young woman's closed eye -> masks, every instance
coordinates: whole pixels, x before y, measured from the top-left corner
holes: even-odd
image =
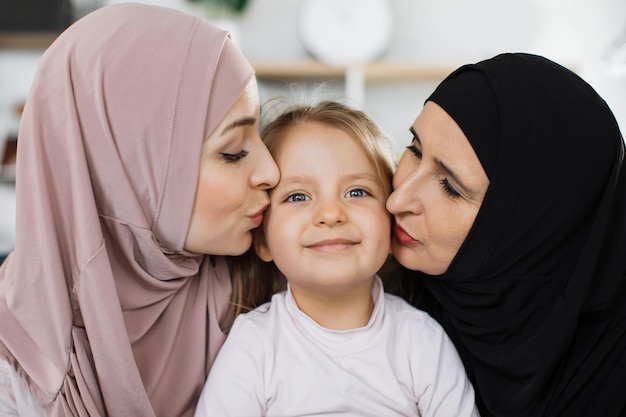
[[[234,153],[230,153],[222,152],[220,153],[227,162],[236,162],[247,156],[250,152],[246,150],[241,150],[240,152]]]

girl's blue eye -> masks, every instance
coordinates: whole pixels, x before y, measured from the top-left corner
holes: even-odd
[[[351,198],[355,198],[364,197],[370,194],[366,191],[362,189],[354,189],[352,190],[351,190],[346,193],[346,197]]]
[[[245,157],[250,153],[246,150],[242,150],[242,151],[236,154],[222,153],[220,153],[224,159],[228,162],[235,162],[240,160]]]
[[[304,194],[300,193],[296,193],[288,196],[286,199],[287,202],[301,202],[310,200],[310,198]]]
[[[459,192],[451,185],[447,179],[448,178],[444,178],[440,180],[440,184],[441,184],[445,192],[452,198],[457,198],[461,196]]]

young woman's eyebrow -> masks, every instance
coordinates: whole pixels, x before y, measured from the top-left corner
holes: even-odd
[[[238,127],[245,126],[253,125],[256,123],[257,119],[253,117],[245,117],[234,121],[226,126],[224,128],[221,133],[221,135],[222,135],[228,132],[228,131]]]

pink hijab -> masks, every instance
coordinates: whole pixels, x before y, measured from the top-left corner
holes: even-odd
[[[58,38],[41,59],[20,126],[17,184],[17,216],[15,249],[0,269],[0,356],[17,368],[49,415],[108,416],[191,416],[212,361],[225,336],[221,329],[230,325],[229,302],[232,285],[224,259],[186,252],[183,248],[193,205],[203,141],[223,119],[254,75],[252,69],[225,32],[205,21],[167,8],[127,3],[104,7],[81,19]]]

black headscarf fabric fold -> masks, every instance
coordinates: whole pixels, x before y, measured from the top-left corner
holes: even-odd
[[[437,277],[422,275],[426,290],[424,308],[440,321],[456,345],[476,388],[478,405],[483,416],[626,416],[626,175],[624,165],[624,143],[613,114],[604,101],[586,82],[569,70],[542,57],[525,54],[503,54],[477,64],[463,66],[446,78],[429,99],[445,109],[467,135],[490,179],[490,186],[471,231],[446,273]]]

